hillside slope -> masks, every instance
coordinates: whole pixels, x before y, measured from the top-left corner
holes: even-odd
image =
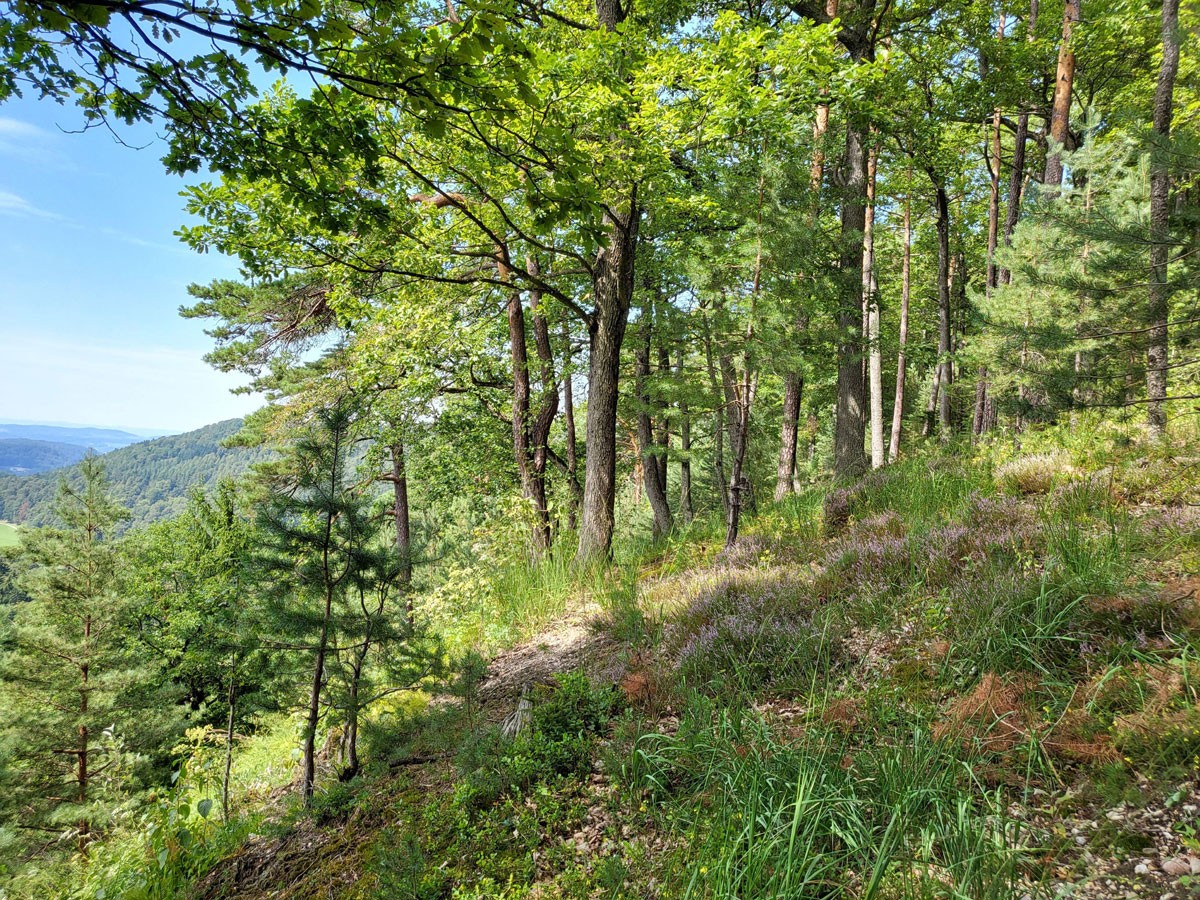
[[[241,476],[253,463],[269,457],[267,450],[222,447],[221,442],[236,433],[241,425],[241,419],[230,419],[190,432],[137,443],[102,455],[113,496],[130,508],[136,525],[168,517],[182,509],[189,489],[195,485],[214,486],[221,478]],[[52,522],[52,509],[60,477],[72,478],[75,473],[74,466],[32,475],[0,475],[0,519],[30,525],[44,525]]]
[[[52,441],[21,438],[0,438],[0,473],[23,475],[31,474],[71,465],[84,458],[88,451],[86,447],[75,444]]]
[[[33,425],[2,423],[0,427],[0,439],[18,439],[55,442],[73,445],[86,449],[91,449],[98,453],[106,453],[145,440],[145,437],[117,429],[42,425]]]

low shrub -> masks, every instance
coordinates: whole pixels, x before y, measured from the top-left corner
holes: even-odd
[[[999,466],[995,471],[993,476],[998,487],[1006,493],[1024,495],[1047,494],[1072,472],[1069,456],[1064,452],[1046,452],[1021,456]]]
[[[689,683],[719,692],[793,688],[829,670],[838,658],[839,635],[829,624],[818,621],[809,583],[798,576],[774,572],[757,575],[731,575],[706,588],[666,629],[665,644],[678,672]]]

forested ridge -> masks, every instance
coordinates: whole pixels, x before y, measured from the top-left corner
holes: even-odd
[[[270,401],[237,432],[256,460],[213,449],[237,422],[84,460],[73,477],[0,478],[0,517],[31,524],[4,563],[7,618],[0,646],[0,843],[9,896],[156,897],[1181,897],[1200,875],[1200,721],[1198,276],[1200,139],[1196,5],[1122,0],[843,0],[734,3],[444,0],[395,5],[278,0],[76,3],[2,1],[0,93],[76,102],[87,125],[149,121],[166,134],[168,171],[203,174],[186,192],[185,244],[238,259],[241,278],[194,285],[182,315],[205,323],[215,369],[240,373]]]
[[[86,447],[66,443],[18,438],[0,439],[0,471],[16,474],[28,474],[68,465],[82,459],[88,452]]]
[[[195,487],[215,487],[220,480],[236,478],[248,471],[254,462],[267,458],[268,453],[252,448],[226,448],[224,442],[239,432],[242,420],[232,419],[182,434],[145,441],[103,454],[103,461],[112,495],[128,507],[134,524],[143,524],[169,517],[183,510],[189,490]],[[52,524],[54,499],[61,479],[78,480],[79,466],[69,466],[51,471],[28,475],[0,474],[0,520],[31,526]]]

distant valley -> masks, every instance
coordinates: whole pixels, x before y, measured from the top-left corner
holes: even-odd
[[[54,502],[61,477],[73,478],[77,462],[92,448],[101,454],[114,497],[131,509],[134,524],[143,524],[172,516],[184,507],[188,491],[195,485],[212,486],[223,478],[235,478],[247,472],[253,463],[271,457],[268,449],[226,448],[221,444],[241,428],[241,419],[231,419],[183,434],[147,440],[131,433],[105,429],[76,429],[45,426],[0,425],[0,521],[32,526],[52,524]]]
[[[69,465],[78,461],[89,451],[102,454],[144,441],[147,437],[117,429],[90,427],[73,427],[32,424],[18,424],[0,423],[0,473],[23,474],[35,473]]]

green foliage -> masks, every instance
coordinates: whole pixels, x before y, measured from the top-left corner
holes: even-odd
[[[64,527],[29,532],[17,557],[18,585],[31,599],[17,606],[5,633],[0,683],[7,715],[0,738],[6,787],[2,802],[6,821],[19,821],[84,846],[128,812],[131,794],[147,779],[179,720],[170,687],[155,679],[134,649],[129,601],[118,592],[121,559],[114,531],[126,513],[110,498],[100,462],[90,456],[81,466],[83,485],[77,488],[63,480],[55,510]]]
[[[584,777],[591,769],[597,738],[615,709],[616,696],[612,688],[595,688],[582,671],[559,676],[557,686],[547,694],[535,695],[531,717],[527,727],[509,742],[492,728],[477,733],[463,745],[456,764],[465,777],[456,790],[455,803],[466,813],[486,809],[510,792],[520,794],[543,782],[555,783],[560,777]]]
[[[165,437],[139,443],[106,453],[104,463],[112,493],[131,509],[131,522],[141,524],[164,519],[183,511],[189,491],[197,485],[212,490],[221,480],[239,477],[247,472],[253,463],[270,457],[266,450],[226,449],[222,444],[237,433],[242,420],[228,420],[181,435]],[[0,474],[0,518],[37,526],[55,523],[53,504],[60,477],[79,481],[81,468],[75,466],[63,472],[23,476]]]

